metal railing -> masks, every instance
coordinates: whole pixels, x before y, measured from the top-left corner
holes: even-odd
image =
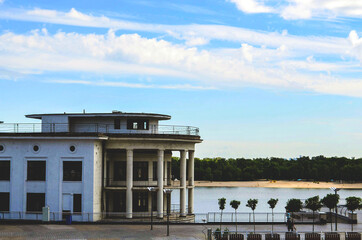
[[[166,125],[152,125],[145,129],[130,129],[125,125],[121,125],[115,129],[115,124],[88,123],[90,124],[76,123],[10,123],[0,123],[0,133],[41,133],[39,132],[48,133],[96,133],[119,134],[153,134],[176,135],[199,136],[199,128],[190,126]]]
[[[222,222],[220,212],[195,213],[186,217],[180,217],[180,204],[172,204],[170,209],[172,216],[171,221],[176,223],[179,222],[181,223],[186,221],[190,223],[200,223],[219,224],[220,222],[225,223],[236,223],[236,219],[238,223],[253,223],[253,214],[243,212],[237,213],[237,219],[235,213],[231,212],[224,212],[222,216]],[[93,213],[83,212],[81,213],[72,213],[73,220],[82,222],[103,221],[130,222],[150,222],[151,212],[133,212],[133,219],[126,219],[126,212],[97,212]],[[42,212],[30,212],[12,211],[10,212],[0,212],[0,220],[42,220]],[[286,217],[285,213],[274,213],[274,221],[271,213],[255,213],[255,223],[266,223],[286,223]],[[58,212],[50,212],[50,221],[63,221],[66,213]],[[294,219],[294,223],[311,223],[312,219]],[[186,213],[189,211],[188,206],[185,207]],[[166,220],[161,218],[161,219],[156,220],[160,222]],[[154,216],[156,216],[156,211],[154,211]],[[163,215],[166,216],[166,210]],[[318,224],[318,221],[314,222]]]

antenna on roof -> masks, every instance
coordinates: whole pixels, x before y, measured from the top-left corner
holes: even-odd
[[[83,114],[87,113],[86,112],[84,108],[83,110]]]

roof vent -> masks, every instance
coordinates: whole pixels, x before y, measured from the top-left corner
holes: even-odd
[[[112,113],[114,114],[123,113],[120,111],[116,110],[112,110]]]

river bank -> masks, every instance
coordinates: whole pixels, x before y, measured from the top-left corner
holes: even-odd
[[[318,182],[296,181],[225,181],[221,182],[217,181],[195,181],[195,186],[202,187],[250,187],[273,188],[306,188],[323,189],[327,189],[331,187],[341,188],[346,189],[362,189],[362,183],[347,183],[325,182]]]

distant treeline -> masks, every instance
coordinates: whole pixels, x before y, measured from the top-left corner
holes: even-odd
[[[362,182],[362,158],[356,159],[351,159],[343,157],[330,157],[318,156],[316,157],[300,157],[296,159],[270,158],[263,158],[249,159],[239,158],[235,159],[213,158],[207,158],[201,159],[195,158],[195,180],[226,181],[243,181],[263,179],[284,180],[293,180],[302,179],[318,181],[324,181],[339,180],[355,182]],[[178,158],[173,157],[172,162],[172,174],[174,178],[180,179],[180,166]]]

